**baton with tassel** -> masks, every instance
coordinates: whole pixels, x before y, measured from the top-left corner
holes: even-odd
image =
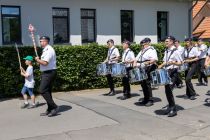
[[[15,42],[15,45],[18,57],[20,69],[22,67],[21,64],[21,62],[19,52],[18,46]]]
[[[37,48],[35,40],[34,32],[35,30],[34,26],[31,24],[29,24],[29,28],[28,28],[31,34],[31,36],[34,48],[36,57],[38,57]]]

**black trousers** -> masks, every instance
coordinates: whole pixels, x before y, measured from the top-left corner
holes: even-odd
[[[173,94],[173,89],[176,83],[177,79],[178,73],[177,69],[172,69],[168,70],[169,75],[171,79],[171,82],[173,83],[165,85],[165,92],[167,100],[169,104],[170,109],[171,108],[175,107],[175,100]]]
[[[189,64],[189,68],[186,72],[185,70],[185,75],[186,89],[186,95],[189,97],[197,95],[196,94],[196,92],[195,91],[192,83],[191,80],[193,76],[196,72],[197,70],[196,71],[198,64],[197,62],[192,62],[194,63]]]
[[[180,84],[184,84],[183,83],[181,76],[181,73],[178,72],[177,77],[176,84],[175,82],[176,86],[179,86]]]
[[[198,81],[199,83],[203,83],[203,78],[204,80],[204,82],[208,83],[208,81],[207,77],[204,73],[205,65],[204,67],[205,63],[205,59],[200,59],[198,62],[198,68],[199,66],[198,73]]]
[[[50,111],[56,108],[57,108],[57,106],[53,100],[52,95],[52,85],[55,79],[56,75],[56,70],[50,70],[48,71],[42,72],[41,77],[41,81],[39,89],[39,91],[43,97],[46,101],[48,106],[48,109],[46,110]]]
[[[126,77],[125,75],[122,79],[123,89],[124,96],[130,96],[130,92],[131,92],[129,80],[130,80],[129,71],[133,68],[130,67],[128,68],[126,68],[126,73],[127,71]]]
[[[105,77],[107,77],[107,81],[110,89],[110,91],[114,91],[114,87],[113,76],[112,78],[111,74],[109,74]]]
[[[143,91],[144,97],[144,102],[153,101],[152,99],[153,95],[152,94],[151,79],[150,73],[156,69],[158,67],[155,65],[156,64],[152,65],[146,68],[146,74],[147,72],[148,79],[141,81],[141,86]]]

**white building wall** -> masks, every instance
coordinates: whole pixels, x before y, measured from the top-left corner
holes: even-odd
[[[51,1],[43,0],[1,0],[0,5],[10,5],[21,6],[22,37],[22,41],[24,45],[31,45],[31,40],[29,36],[28,27],[29,23],[32,23],[37,28],[36,34],[43,35],[48,35],[52,40],[53,36],[52,15],[52,7],[61,7],[70,9],[70,42],[73,45],[77,45],[81,44],[81,35],[80,12],[80,8],[87,8],[96,9],[96,22],[97,30],[96,28],[97,42],[100,44],[106,44],[106,41],[111,38],[114,39],[116,44],[121,44],[120,10],[134,10],[134,42],[139,43],[142,38],[146,37],[150,37],[153,43],[157,43],[157,11],[169,11],[169,34],[174,36],[178,39],[183,40],[188,34],[188,10],[190,6],[190,2],[188,1],[185,2],[176,0],[105,0],[58,0],[49,0]],[[0,27],[0,45],[2,42],[2,32]]]

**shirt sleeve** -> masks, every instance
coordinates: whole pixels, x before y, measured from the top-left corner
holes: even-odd
[[[135,58],[134,52],[132,51],[131,50],[130,56],[131,60],[134,60]]]
[[[202,48],[201,52],[205,52],[207,50],[207,46],[203,44],[202,46],[201,44],[201,50]]]
[[[137,60],[135,61],[138,61],[140,57],[141,53],[142,52],[139,52],[135,59]]]
[[[180,53],[177,51],[176,50],[174,54],[177,62],[182,62],[183,60]]]
[[[163,62],[166,62],[166,52],[164,52]]]
[[[115,53],[114,53],[116,56],[117,57],[121,56],[120,55],[119,51],[116,47],[115,49]]]

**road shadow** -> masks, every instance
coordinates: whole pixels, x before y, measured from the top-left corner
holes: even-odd
[[[60,104],[58,113],[60,113],[68,111],[72,109],[72,107],[68,105],[61,105]]]
[[[37,106],[38,107],[44,106],[46,103],[38,103]]]
[[[141,98],[137,101],[139,102],[135,102],[134,105],[139,106],[145,106],[145,105],[141,103],[144,99],[145,98]],[[153,103],[159,102],[163,101],[161,99],[157,97],[153,97],[153,99],[152,97]]]
[[[122,94],[124,92],[121,90],[115,90],[115,94],[117,95],[118,94]],[[107,96],[108,92],[107,93],[103,93],[102,96]]]
[[[131,93],[131,97],[129,98],[137,97],[141,95],[136,93],[135,93]],[[124,96],[120,96],[115,99],[120,99]]]
[[[166,115],[166,110],[168,107],[168,105],[162,108],[163,109],[156,110],[153,112],[157,115]],[[177,105],[176,106],[177,111],[183,110],[185,109],[181,106]]]

